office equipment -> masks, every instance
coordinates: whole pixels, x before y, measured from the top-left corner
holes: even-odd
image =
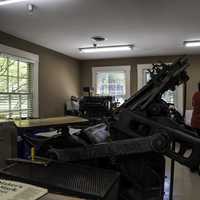
[[[37,119],[19,120],[15,120],[14,123],[17,129],[18,135],[18,157],[21,158],[28,158],[30,155],[30,153],[26,147],[28,143],[30,149],[33,145],[32,140],[39,145],[39,146],[43,144],[46,145],[46,143],[53,142],[56,136],[52,138],[48,139],[38,140],[34,137],[32,139],[32,136],[36,133],[42,131],[40,130],[44,130],[48,131],[49,128],[53,128],[62,132],[61,137],[57,136],[62,141],[64,136],[65,140],[69,135],[70,137],[69,130],[69,126],[73,126],[83,124],[87,124],[88,120],[80,117],[74,116],[67,116],[63,117],[59,117],[49,118]]]
[[[65,164],[53,163],[50,165],[46,166],[29,164],[25,163],[16,163],[0,171],[0,177],[12,179],[39,186],[48,188],[49,192],[63,194],[63,195],[72,196],[89,199],[98,200],[100,199],[105,200],[109,200],[118,199],[119,175],[119,173],[115,171],[95,168],[80,165],[70,164]]]
[[[59,161],[68,162],[72,161],[76,162],[96,160],[100,160],[98,165],[103,166],[107,168],[115,166],[120,172],[123,179],[120,187],[121,191],[120,195],[125,199],[162,199],[163,195],[164,179],[164,159],[163,154],[176,161],[191,168],[200,164],[200,150],[198,147],[200,143],[200,139],[195,131],[192,130],[185,125],[183,120],[176,120],[171,117],[169,106],[161,97],[164,92],[168,90],[174,90],[176,86],[186,82],[189,78],[187,75],[186,69],[189,65],[187,57],[181,57],[173,63],[168,65],[163,63],[154,65],[150,73],[152,79],[139,91],[113,112],[110,118],[106,120],[110,134],[109,140],[104,143],[94,144],[82,147],[78,147],[62,149],[53,149],[51,150]],[[174,169],[172,164],[171,192],[169,196],[172,196],[172,192]],[[180,145],[180,151],[175,151],[175,143]],[[191,155],[185,156],[186,150],[191,150]],[[108,159],[107,162],[101,160],[103,158]],[[113,163],[113,156],[115,162]]]
[[[92,87],[83,87],[83,92],[89,93],[88,94],[88,96],[92,96],[93,91],[94,93],[94,88]]]
[[[176,120],[171,117],[169,106],[161,97],[164,92],[168,90],[174,90],[176,86],[180,85],[188,80],[186,69],[189,65],[187,57],[181,57],[173,63],[168,65],[163,63],[154,65],[150,73],[152,79],[139,91],[118,108],[106,119],[107,131],[100,126],[96,126],[95,129],[100,129],[99,133],[107,134],[109,131],[109,135],[104,138],[96,135],[99,131],[94,131],[93,137],[89,136],[85,133],[78,135],[75,143],[73,140],[66,140],[69,144],[63,147],[63,143],[58,140],[53,143],[49,143],[48,147],[46,151],[54,155],[53,158],[64,165],[68,162],[79,163],[83,163],[93,168],[98,167],[106,169],[111,169],[120,172],[121,178],[120,183],[119,198],[125,200],[133,199],[140,200],[148,200],[152,199],[163,200],[164,188],[165,166],[164,155],[188,167],[199,166],[200,162],[200,150],[198,146],[200,145],[200,139],[196,132],[192,130],[185,125],[183,120]],[[171,189],[170,197],[172,197],[172,192],[174,169],[172,164]],[[180,146],[180,151],[175,151],[175,145],[177,142]],[[184,152],[191,149],[191,154],[186,157]],[[82,168],[78,168],[76,173],[80,172]],[[51,148],[55,142],[57,146]],[[103,140],[98,141],[99,138],[103,138]],[[6,172],[1,173],[6,175]],[[16,171],[12,176],[17,173]]]
[[[88,118],[90,120],[98,119],[102,120],[105,117],[110,116],[113,110],[113,97],[109,96],[84,96],[82,97],[81,97],[79,102],[80,106],[79,109],[81,116]]]
[[[67,100],[66,101],[64,108],[64,111],[65,115],[69,115],[78,116],[79,114],[79,98],[75,97],[76,96],[71,96],[71,98]]]

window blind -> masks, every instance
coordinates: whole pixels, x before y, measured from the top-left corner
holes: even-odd
[[[2,54],[0,52],[0,118],[25,118],[30,117],[32,116],[33,104],[32,77],[33,71],[33,64],[30,62],[22,58],[16,57],[14,57],[10,55]]]
[[[125,72],[121,71],[101,71],[100,73],[100,71],[96,73],[96,94],[104,96],[107,95],[113,96],[116,102],[118,102],[123,103],[125,99],[126,95],[126,76]]]

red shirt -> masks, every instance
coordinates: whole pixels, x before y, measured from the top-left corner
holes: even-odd
[[[193,96],[192,100],[193,112],[191,121],[191,125],[193,128],[197,128],[200,129],[200,92],[196,92]]]

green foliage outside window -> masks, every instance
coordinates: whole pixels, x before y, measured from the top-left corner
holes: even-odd
[[[10,56],[0,54],[0,118],[11,118],[30,117],[32,112],[32,81],[31,83],[32,75],[32,64],[28,62],[25,62],[20,59],[14,58]]]

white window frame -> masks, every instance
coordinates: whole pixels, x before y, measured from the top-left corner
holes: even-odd
[[[138,64],[137,67],[137,90],[141,89],[144,85],[144,75],[143,77],[144,70],[151,69],[152,69],[152,64]],[[176,106],[178,111],[182,114],[183,114],[183,95],[184,93],[183,84],[179,86],[178,86],[176,90],[177,94],[176,95],[177,99]],[[169,64],[171,63],[167,63],[165,64]]]
[[[110,66],[96,67],[92,67],[92,86],[95,90],[95,96],[96,94],[96,81],[97,83],[96,78],[96,74],[99,72],[108,72],[121,71],[125,72],[126,80],[126,93],[125,98],[129,98],[130,96],[130,78],[131,66],[129,65],[125,65],[127,66]]]
[[[39,117],[39,94],[38,90],[39,72],[39,55],[35,54],[22,50],[11,47],[1,44],[0,45],[0,51],[1,53],[9,55],[15,57],[19,58],[23,61],[28,62],[33,64],[33,72],[32,76],[33,88],[33,111],[32,116],[36,118]]]

